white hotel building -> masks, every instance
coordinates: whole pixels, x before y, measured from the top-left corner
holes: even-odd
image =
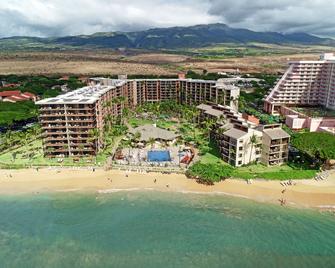
[[[297,61],[289,63],[289,67],[283,76],[267,97],[266,97],[264,105],[264,110],[269,113],[275,115],[280,115],[282,106],[290,107],[307,106],[322,106],[329,109],[335,109],[335,56],[331,53],[326,53],[321,56],[319,61]]]

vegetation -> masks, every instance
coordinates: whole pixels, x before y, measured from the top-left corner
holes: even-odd
[[[305,161],[293,163],[291,161],[289,164],[280,166],[266,166],[262,164],[252,164],[240,167],[234,168],[231,177],[238,179],[256,179],[277,180],[300,179],[310,179],[314,177],[319,170],[317,165],[312,167],[306,159]],[[200,157],[200,163],[208,166],[215,165],[225,166],[229,166],[229,164],[223,161],[221,158],[215,143],[211,142],[206,153]]]
[[[314,177],[318,171],[318,169],[314,169],[310,167],[302,165],[294,165],[290,163],[289,164],[280,166],[266,166],[262,164],[253,164],[243,167],[236,168],[233,173],[232,177],[240,179],[259,179],[273,180],[306,179],[310,179]]]
[[[30,92],[41,98],[54,97],[62,93],[61,86],[66,84],[68,89],[72,90],[85,85],[79,81],[77,77],[70,77],[66,80],[60,79],[60,76],[28,76],[6,75],[0,76],[0,80],[9,83],[19,84],[19,86],[12,88],[0,88],[0,91],[11,90],[19,90],[22,92]],[[31,101],[25,101],[23,102],[12,103],[6,102],[0,102],[0,127],[10,127],[16,124],[23,124],[29,121],[37,121],[38,109],[36,105]]]
[[[309,156],[322,162],[331,159],[335,159],[335,138],[332,134],[319,132],[312,132],[308,133],[304,133],[294,136],[292,140],[292,145],[299,150],[305,153]]]
[[[214,184],[214,182],[218,182],[225,179],[229,178],[232,175],[234,168],[230,166],[226,166],[217,164],[204,164],[200,162],[197,162],[189,168],[186,174],[188,177],[196,179],[199,183],[210,185]]]
[[[26,120],[36,119],[36,118],[38,114],[38,110],[35,104],[31,101],[25,101],[23,102],[12,103],[8,102],[0,102],[0,126],[8,127],[14,124],[15,123],[22,121],[28,121]]]
[[[38,139],[30,141],[26,143],[20,144],[20,146],[14,147],[9,150],[2,151],[0,155],[0,168],[7,168],[14,169],[25,168],[35,166],[60,166],[58,167],[67,166],[82,166],[103,165],[107,159],[108,155],[101,151],[96,157],[87,157],[73,158],[71,157],[65,158],[61,161],[57,158],[50,158],[44,157],[42,141],[39,137]]]
[[[188,78],[195,79],[212,80],[217,80],[221,78],[226,78],[229,76],[216,73],[209,73],[205,70],[203,70],[203,73],[197,73],[191,70],[188,70],[186,76]]]
[[[268,74],[255,74],[254,77],[260,79],[260,82],[252,81],[252,92],[248,92],[242,91],[240,92],[239,103],[239,110],[240,112],[249,114],[259,118],[261,123],[266,124],[270,124],[282,122],[282,118],[264,113],[263,110],[264,96],[267,96],[268,90],[272,88],[275,84],[277,80],[277,76]]]
[[[18,131],[14,132],[9,130],[3,134],[0,134],[0,142],[1,140],[0,147],[0,151],[3,152],[9,150],[11,150],[15,148],[29,143],[39,138],[41,133],[41,128],[37,125],[34,126],[24,131]]]

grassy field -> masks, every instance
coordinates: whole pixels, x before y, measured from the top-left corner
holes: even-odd
[[[331,51],[334,49],[332,47],[322,46],[317,46],[295,45],[294,46],[286,45],[265,44],[259,43],[250,43],[245,45],[231,44],[227,44],[215,45],[207,47],[188,49],[184,51],[184,55],[185,54],[192,56],[199,59],[225,59],[229,58],[250,57],[266,56],[285,55],[297,54],[298,53],[305,54],[309,54],[318,53],[321,51]]]

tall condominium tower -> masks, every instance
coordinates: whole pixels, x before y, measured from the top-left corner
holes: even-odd
[[[329,109],[335,109],[335,56],[331,53],[322,54],[319,61],[300,61],[290,62],[288,68],[285,73],[272,90],[265,100],[264,106],[264,110],[270,114],[279,115],[280,113],[281,106],[322,106]]]

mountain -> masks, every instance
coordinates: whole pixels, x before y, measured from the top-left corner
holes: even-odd
[[[316,45],[335,45],[335,40],[328,38],[322,38],[304,33],[296,33],[286,34],[275,32],[257,32],[245,29],[232,28],[224,24],[219,24],[200,25],[184,27],[158,28],[134,32],[119,32],[97,33],[90,35],[69,36],[57,38],[46,38],[48,39],[29,37],[17,37],[0,39],[0,48],[2,48],[7,44],[16,44],[16,46],[25,45],[29,44],[37,47],[41,46],[50,47],[76,47],[111,48],[128,48],[151,49],[167,49],[188,48],[201,47],[223,43],[244,44],[253,42],[271,44],[293,44]]]

